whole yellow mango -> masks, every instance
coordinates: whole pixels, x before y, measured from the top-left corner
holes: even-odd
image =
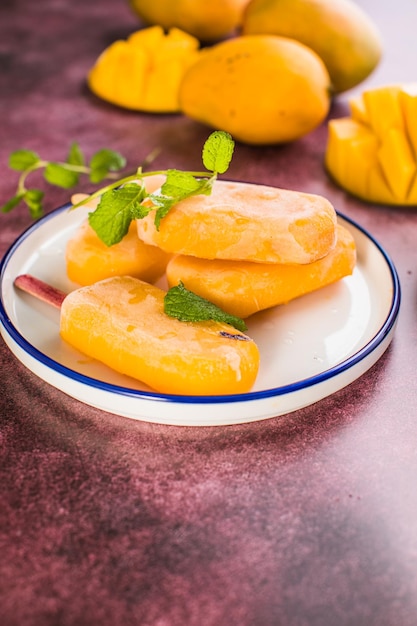
[[[286,38],[265,35],[240,36],[223,42],[202,51],[200,57],[185,73],[179,89],[179,100],[181,111],[192,119],[217,129],[229,132],[236,140],[250,144],[272,144],[288,142],[298,139],[320,125],[327,115],[330,104],[330,81],[328,73],[321,59],[311,50],[302,44]]]
[[[325,165],[328,172],[339,185],[354,195],[366,201],[385,204],[413,206],[417,204],[417,83],[408,85],[388,85],[367,90],[350,101],[351,116],[331,120],[328,125],[328,138],[325,156]]]
[[[375,25],[365,12],[356,4],[350,0],[251,0],[244,14],[242,30],[243,34],[272,34],[292,38],[303,43],[315,51],[325,63],[331,78],[334,93],[344,92],[360,83],[375,69],[381,58],[382,48],[380,35]]]
[[[130,6],[135,13],[148,24],[161,26],[166,30],[176,27],[196,37],[201,41],[208,42],[216,41],[230,35],[241,23],[243,11],[249,0],[140,0],[129,0]]]

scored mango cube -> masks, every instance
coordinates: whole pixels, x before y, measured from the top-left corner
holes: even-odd
[[[404,133],[395,128],[390,128],[387,133],[378,152],[378,158],[386,178],[393,194],[401,201],[405,200],[416,170],[416,166],[410,146]]]
[[[406,122],[406,131],[414,152],[414,156],[417,157],[417,82],[406,86],[400,93],[400,101]]]
[[[180,111],[178,99],[179,84],[185,71],[199,56],[199,40],[176,28],[172,28],[166,35],[160,26],[153,26],[133,33],[125,40],[116,41],[103,51],[88,74],[87,81],[92,92],[99,97],[111,103],[128,109],[164,113],[171,113]]]
[[[369,172],[375,164],[377,159],[378,143],[374,134],[364,125],[350,118],[341,118],[329,122],[329,136],[326,157],[326,167],[331,172],[334,179],[340,184],[346,183],[351,191],[360,197],[366,197],[368,190],[368,184]]]
[[[380,87],[365,91],[362,94],[369,120],[369,124],[379,139],[382,140],[387,132],[392,128],[396,128],[404,130],[404,122],[403,115],[399,99],[400,86],[388,86],[386,87]]]
[[[361,94],[360,96],[354,97],[349,100],[349,107],[352,119],[357,121],[361,123],[369,124],[369,119],[365,103]]]
[[[417,84],[410,85],[391,85],[366,91],[358,97],[354,98],[349,102],[351,117],[330,120],[328,124],[328,137],[325,155],[325,167],[336,183],[354,195],[366,201],[385,204],[410,206],[417,204]]]

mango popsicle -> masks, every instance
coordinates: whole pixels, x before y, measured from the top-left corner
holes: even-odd
[[[353,272],[356,261],[356,250],[354,238],[346,228],[338,224],[336,245],[325,257],[309,264],[267,264],[238,261],[230,261],[217,259],[209,260],[183,255],[175,256],[169,263],[166,270],[169,287],[182,281],[186,288],[209,300],[228,313],[245,318],[261,310],[284,303],[337,281]]]
[[[155,211],[151,211],[145,218],[136,221],[139,238],[146,244],[157,246],[168,253],[181,254],[208,259],[242,260],[263,263],[309,263],[325,256],[334,247],[336,239],[336,211],[329,201],[321,196],[249,183],[215,180],[210,195],[199,194],[189,197],[176,203],[162,221],[158,230],[154,222]]]
[[[249,392],[255,381],[259,366],[259,351],[254,341],[246,335],[227,324],[216,322],[182,322],[166,315],[163,310],[165,291],[138,279],[126,276],[109,278],[92,285],[75,290],[66,296],[59,292],[54,305],[61,308],[60,323],[60,334],[64,340],[84,354],[100,361],[117,371],[139,380],[161,393],[195,395],[219,395]],[[14,284],[27,292],[24,277],[19,277]]]
[[[171,256],[155,246],[145,244],[138,238],[134,222],[132,223],[126,236],[118,243],[112,246],[105,245],[100,239],[86,219],[79,227],[67,243],[65,255],[67,274],[70,280],[82,286],[91,284],[112,276],[129,275],[148,282],[154,282],[161,277]],[[162,185],[166,178],[164,175],[153,175],[144,179],[144,185],[148,193],[154,192]],[[86,198],[86,194],[74,194],[71,200],[74,205]],[[89,202],[87,206],[94,210],[100,200],[96,199]]]

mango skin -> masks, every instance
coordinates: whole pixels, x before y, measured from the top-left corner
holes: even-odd
[[[240,261],[208,260],[181,255],[172,258],[167,267],[168,286],[176,285],[181,279],[186,288],[207,299],[229,313],[242,318],[246,318],[261,310],[283,304],[335,282],[352,273],[356,262],[356,248],[354,238],[347,229],[338,224],[336,246],[326,257],[309,264],[265,264]]]
[[[204,50],[197,61],[185,72],[179,91],[180,110],[189,117],[212,128],[229,132],[238,142],[256,145],[275,144],[293,141],[307,134],[320,125],[326,117],[330,104],[330,78],[322,61],[312,50],[297,42],[285,38],[266,35],[250,35],[225,41]]]
[[[82,353],[107,365],[114,370],[139,380],[161,393],[193,395],[221,395],[248,392],[254,384],[259,368],[259,351],[254,341],[229,325],[217,322],[183,322],[167,316],[163,311],[165,291],[132,277],[115,277],[73,291],[65,298],[61,308],[60,333],[64,340]]]
[[[334,93],[340,93],[352,88],[360,83],[371,74],[381,59],[383,47],[380,34],[374,23],[358,5],[350,0],[251,0],[244,14],[242,33],[246,35],[253,34],[272,34],[292,38],[303,43],[317,53],[324,62],[329,72]]]
[[[167,30],[173,27],[177,27],[194,36],[199,40],[207,43],[217,41],[232,33],[241,24],[243,11],[250,0],[129,0],[130,6],[134,13],[148,24],[157,24]]]

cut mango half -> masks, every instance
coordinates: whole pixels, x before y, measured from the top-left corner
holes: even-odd
[[[87,83],[92,92],[100,98],[123,108],[158,113],[172,113],[179,112],[178,94],[179,86],[185,71],[198,58],[200,43],[196,38],[174,27],[167,33],[159,26],[153,26],[133,33],[128,39],[116,41],[103,51],[88,74]]]
[[[332,120],[328,124],[328,136],[325,157],[325,167],[336,183],[352,194],[368,202],[395,205],[417,205],[417,83],[406,85],[389,85],[368,90],[350,100],[350,116]]]

